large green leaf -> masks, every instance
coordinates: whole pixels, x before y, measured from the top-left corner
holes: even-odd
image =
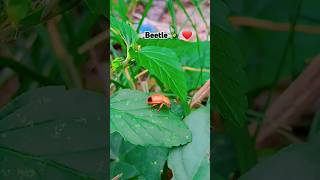
[[[247,77],[244,70],[244,58],[239,46],[235,40],[232,27],[230,26],[227,18],[228,12],[227,6],[225,6],[221,0],[218,0],[216,6],[215,5],[214,17],[219,20],[214,21],[212,42],[213,40],[213,78],[213,99],[214,107],[219,113],[223,117],[225,130],[232,141],[234,145],[235,149],[238,167],[241,174],[247,172],[256,162],[256,153],[254,147],[254,143],[247,128],[244,124],[246,120],[246,113],[248,106],[246,94],[249,88]]]
[[[193,43],[176,39],[171,39],[159,40],[153,39],[151,40],[141,39],[137,42],[142,46],[156,46],[168,48],[175,52],[180,61],[182,66],[186,66],[199,69],[202,68],[210,71],[210,41],[199,42],[199,54],[198,51],[197,43]],[[187,78],[187,87],[188,91],[199,87],[205,83],[210,77],[210,72],[204,72],[188,71],[184,71]]]
[[[85,1],[91,12],[99,15],[105,15],[103,16],[107,17],[107,7],[108,9],[107,5],[109,5],[107,1],[105,0],[85,0]]]
[[[23,31],[27,30],[32,29],[31,27],[41,23],[45,23],[47,20],[65,12],[73,8],[79,4],[83,0],[54,0],[56,1],[36,0],[38,1],[33,0],[28,8],[26,2],[31,0],[14,0],[11,2],[16,2],[19,4],[15,7],[12,7],[12,13],[16,12],[21,15],[17,15],[17,20],[15,20],[19,22],[14,22],[14,25],[18,24],[18,26],[9,26],[6,28],[0,28],[0,39],[4,42],[11,39],[15,37],[17,31]],[[4,27],[7,26],[4,24],[8,23],[8,13],[6,9],[5,0],[1,0],[0,3],[0,25]],[[23,11],[25,12],[27,8],[29,11],[23,17]],[[26,8],[25,10],[17,10],[21,8],[22,9]]]
[[[40,178],[49,179],[66,179],[64,180],[73,179],[88,179],[93,180],[94,178],[87,175],[82,172],[76,170],[65,166],[59,163],[28,154],[18,152],[14,150],[1,147],[0,150],[0,167],[1,171],[0,175],[0,179],[8,180],[15,179],[42,179]]]
[[[67,90],[63,87],[45,87],[25,93],[18,97],[2,109],[0,113],[0,163],[1,169],[6,169],[12,172],[9,179],[16,179],[20,176],[15,173],[17,167],[21,167],[21,171],[25,169],[31,173],[35,172],[33,179],[48,179],[54,174],[55,179],[67,179],[75,174],[80,177],[85,176],[97,179],[103,179],[106,175],[105,169],[106,165],[104,160],[106,151],[105,146],[107,131],[106,123],[105,96],[91,92],[80,90]],[[4,174],[0,173],[1,179],[6,179]]]
[[[192,142],[188,144],[181,147],[174,148],[169,152],[168,163],[169,168],[172,169],[174,179],[179,180],[187,180],[191,179],[198,180],[205,180],[210,179],[210,163],[209,159],[210,151],[210,117],[209,108],[203,107],[191,113],[185,120],[192,133]]]
[[[27,14],[30,8],[31,4],[31,0],[5,0],[6,5],[6,9],[8,17],[12,22],[17,23],[25,17],[26,17]]]
[[[243,124],[246,118],[245,114],[248,106],[247,101],[246,94],[248,87],[248,83],[247,78],[243,69],[243,64],[241,61],[242,55],[237,45],[230,34],[227,33],[216,25],[213,28],[214,33],[213,42],[213,47],[214,51],[213,56],[214,63],[213,64],[213,89],[214,93],[213,98],[213,102],[222,116],[226,119],[233,122],[237,124]]]
[[[300,179],[313,180],[320,179],[320,145],[319,141],[320,135],[319,133],[317,139],[313,142],[309,142],[304,144],[296,145],[290,145],[289,147],[285,148],[275,155],[264,160],[256,166],[250,171],[240,178],[240,180],[253,180],[257,179],[262,180],[271,180],[269,179],[278,180],[288,179],[293,180],[302,180]]]
[[[111,16],[110,19],[110,23],[111,31],[116,34],[120,36],[124,41],[126,43],[127,47],[129,47],[137,41],[138,39],[139,38],[137,33],[132,29],[130,25],[122,21],[118,21],[115,17]]]
[[[186,103],[187,99],[186,78],[185,79],[183,68],[182,70],[181,64],[175,52],[170,49],[162,47],[152,46],[147,46],[140,49],[142,50],[135,55],[136,60],[139,65],[149,70],[149,72],[155,76],[179,97],[184,104],[186,110],[188,107]]]
[[[111,134],[110,140],[110,151],[114,154],[115,158],[110,164],[110,175],[111,175],[110,179],[115,176],[122,173],[123,174],[122,179],[129,179],[135,177],[139,179],[154,180],[160,179],[160,176],[166,160],[167,159],[168,149],[159,147],[154,147],[152,146],[146,147],[134,145],[124,141],[122,137],[117,133],[113,133],[115,134]]]
[[[148,94],[137,91],[124,89],[126,90],[121,90],[112,95],[110,102],[110,119],[111,117],[110,125],[112,128],[111,132],[118,131],[124,138],[124,139],[135,145],[150,145],[166,147],[178,146],[187,143],[191,141],[191,133],[187,126],[175,115],[164,107],[159,112],[146,103],[147,102]]]

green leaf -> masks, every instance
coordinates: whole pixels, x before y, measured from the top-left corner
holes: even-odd
[[[11,169],[16,166],[22,167],[26,167],[31,171],[40,173],[35,175],[32,179],[49,179],[54,172],[56,179],[64,179],[70,177],[65,171],[66,170],[94,178],[106,176],[105,167],[103,166],[106,149],[105,148],[105,138],[107,131],[105,124],[106,115],[105,110],[106,105],[104,96],[92,92],[80,90],[67,90],[63,87],[43,87],[23,94],[12,101],[0,111],[0,158],[0,163],[1,169]],[[10,163],[1,160],[9,158]],[[38,161],[44,164],[39,166]],[[8,178],[12,180],[18,178]]]
[[[166,147],[178,146],[187,143],[191,141],[191,133],[186,125],[175,115],[164,107],[159,112],[146,103],[148,96],[148,94],[137,91],[125,89],[127,90],[120,90],[112,95],[110,102],[110,117],[111,119],[110,124],[112,132],[117,131],[124,137],[124,139],[135,145],[143,145],[145,146],[150,145]]]
[[[170,49],[161,47],[153,46],[146,46],[141,49],[141,51],[135,54],[135,58],[138,64],[139,65],[149,70],[150,73],[155,76],[173,92],[177,95],[184,104],[185,112],[188,112],[187,98],[186,79],[180,62],[174,51]]]
[[[109,5],[108,2],[109,1],[103,0],[85,0],[86,3],[92,13],[100,15],[105,15],[103,16],[107,17],[107,7],[108,9],[107,5]]]
[[[250,171],[240,178],[240,180],[253,180],[257,179],[262,180],[269,180],[271,179],[276,180],[291,179],[289,180],[312,179],[319,179],[320,177],[319,173],[320,169],[320,153],[319,135],[316,143],[311,142],[303,144],[295,145],[290,145],[289,147],[285,148],[275,155],[263,160],[262,162],[257,165]]]
[[[153,40],[139,39],[138,43],[142,46],[156,46],[168,48],[174,51],[178,57],[180,61],[182,66],[186,66],[199,69],[202,68],[210,71],[210,42],[208,41],[203,42],[199,42],[200,46],[200,55],[198,54],[197,47],[197,43],[192,43],[176,39],[157,40],[151,39]],[[187,78],[187,89],[188,91],[199,87],[207,81],[210,77],[210,72],[201,72],[203,73],[192,71],[184,71]],[[200,75],[200,80],[199,78]]]
[[[119,12],[122,18],[122,20],[126,21],[128,19],[127,17],[128,9],[125,1],[123,0],[118,0],[119,7],[118,5],[119,9]]]
[[[204,23],[206,28],[209,30],[210,27],[209,26],[203,13],[200,6],[199,1],[200,0],[191,0],[192,4],[193,3],[197,10],[200,15],[201,18]]]
[[[65,12],[66,12],[80,4],[81,0],[67,0],[69,1],[61,0],[50,1],[44,0],[40,0],[34,1],[28,0],[33,3],[31,3],[28,11],[25,17],[18,21],[20,22],[15,22],[12,27],[2,28],[0,30],[0,38],[1,40],[8,39],[12,39],[12,35],[13,37],[17,32],[21,30],[24,31],[27,29],[32,29],[32,27],[36,25],[41,23],[45,23],[47,20]],[[2,0],[1,2],[0,0],[0,23],[5,23],[5,20],[7,20],[7,10],[3,8],[2,2],[4,4],[6,9],[7,6],[6,0]],[[20,3],[25,0],[15,0],[19,2],[19,6],[23,5],[21,4]]]
[[[31,0],[6,0],[6,9],[8,17],[12,22],[16,24],[20,22],[27,14],[30,8],[31,4]]]
[[[245,73],[243,69],[242,55],[237,45],[230,34],[227,33],[217,26],[213,27],[214,36],[213,43],[213,47],[215,50],[213,54],[214,63],[213,70],[214,74],[213,79],[213,84],[214,98],[213,102],[217,108],[222,117],[239,125],[243,124],[246,119],[246,113],[248,105],[246,94],[248,87],[248,81]]]
[[[111,145],[110,150],[115,156],[113,161],[111,161],[110,165],[110,169],[111,175],[110,179],[116,176],[121,173],[123,174],[122,179],[129,179],[135,177],[139,179],[154,180],[160,180],[161,173],[165,163],[166,159],[167,159],[168,149],[159,147],[151,147],[153,146],[146,147],[134,145],[127,142],[123,140],[123,138],[117,133],[115,133],[110,136],[111,141],[110,145]]]
[[[213,31],[214,35],[213,42],[213,60],[214,58],[213,69],[213,102],[214,108],[217,110],[224,121],[225,130],[234,145],[236,154],[238,168],[242,174],[251,169],[256,163],[256,154],[254,146],[254,142],[251,137],[247,127],[243,124],[246,122],[246,113],[248,106],[246,94],[247,93],[249,84],[244,69],[244,64],[245,66],[243,55],[240,48],[236,42],[232,33],[232,28],[227,20],[227,10],[225,5],[220,0],[220,9],[219,6],[219,2],[216,6],[217,10],[215,12],[214,17],[219,19],[214,21]]]
[[[230,23],[228,19],[228,18],[230,11],[227,5],[221,0],[215,0],[215,4],[214,4],[212,12],[213,10],[214,14],[213,19],[214,24],[220,27],[221,28],[225,31],[230,33],[234,32],[234,28],[233,27]]]
[[[0,166],[1,171],[0,175],[0,179],[42,179],[40,178],[49,179],[94,179],[94,178],[86,175],[79,171],[67,167],[62,164],[52,161],[48,160],[44,160],[38,157],[23,153],[10,149],[0,147],[0,155],[1,159]]]
[[[140,31],[141,26],[144,21],[144,20],[148,13],[153,3],[153,0],[149,0],[149,1],[145,7],[144,11],[140,20],[138,24],[138,26],[136,30],[137,33],[141,32]]]
[[[173,35],[173,38],[177,38],[177,33],[176,35],[177,31],[176,18],[174,6],[173,0],[168,0],[167,2],[167,6],[171,19],[171,25],[173,29],[173,32],[170,33]]]
[[[136,32],[132,29],[130,25],[122,21],[118,21],[115,17],[111,16],[110,19],[111,27],[111,31],[116,34],[120,36],[125,42],[127,46],[128,47],[129,47],[137,41],[139,37],[138,36]]]
[[[209,159],[210,151],[210,117],[209,108],[203,107],[193,112],[188,116],[186,117],[185,121],[190,129],[192,133],[192,142],[188,144],[181,147],[174,148],[169,152],[168,163],[169,168],[173,170],[173,178],[177,180],[201,179],[202,180],[210,179],[210,163]]]

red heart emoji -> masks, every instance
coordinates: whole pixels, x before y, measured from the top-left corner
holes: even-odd
[[[182,34],[186,39],[188,39],[192,36],[192,32],[190,31],[183,31]]]

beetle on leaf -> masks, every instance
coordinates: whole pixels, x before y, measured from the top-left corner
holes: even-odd
[[[162,108],[164,104],[165,105],[169,108],[171,107],[171,104],[169,98],[162,94],[154,94],[150,96],[149,96],[147,100],[147,103],[151,105],[152,105],[152,107],[159,105],[160,105],[157,111],[159,112],[161,108]]]

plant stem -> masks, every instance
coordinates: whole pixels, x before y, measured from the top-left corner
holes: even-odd
[[[136,32],[139,33],[141,26],[147,14],[148,13],[153,2],[153,0],[149,0],[149,2],[147,4],[141,19],[140,19]]]
[[[294,43],[295,32],[297,21],[300,15],[302,3],[303,0],[298,0],[296,12],[293,18],[290,26],[290,30],[289,34],[284,50],[281,60],[276,70],[276,73],[274,78],[272,82],[271,88],[268,94],[267,99],[263,108],[263,114],[265,114],[267,110],[267,109],[271,102],[271,98],[273,93],[280,78],[281,73],[281,69],[282,71],[284,65],[287,58],[287,55],[289,51],[290,45]],[[254,134],[254,135],[256,138],[261,128],[261,123],[257,123],[257,128]]]
[[[37,72],[30,69],[26,66],[16,61],[4,57],[0,57],[0,67],[7,67],[11,69],[17,73],[18,74],[22,76],[28,77],[33,79],[41,84],[45,85],[54,84],[54,82],[50,79]]]
[[[125,72],[124,70],[125,74],[125,75],[128,81],[131,88],[135,90],[136,89],[135,84],[132,78],[131,77],[130,73],[129,72],[129,66],[125,67]]]
[[[187,66],[183,66],[183,68],[182,66],[183,70],[187,71],[202,72],[210,73],[210,70],[208,69],[203,69],[195,68]],[[136,79],[141,76],[147,73],[148,72],[147,68],[146,70],[144,70],[135,76],[135,80]]]
[[[68,53],[63,44],[62,39],[58,30],[58,28],[54,19],[47,21],[49,35],[52,42],[53,49],[55,52],[58,58],[60,64],[63,69],[64,77],[67,84],[69,88],[72,87],[81,88],[82,84],[81,79],[75,66],[73,61],[74,61],[73,57]]]

